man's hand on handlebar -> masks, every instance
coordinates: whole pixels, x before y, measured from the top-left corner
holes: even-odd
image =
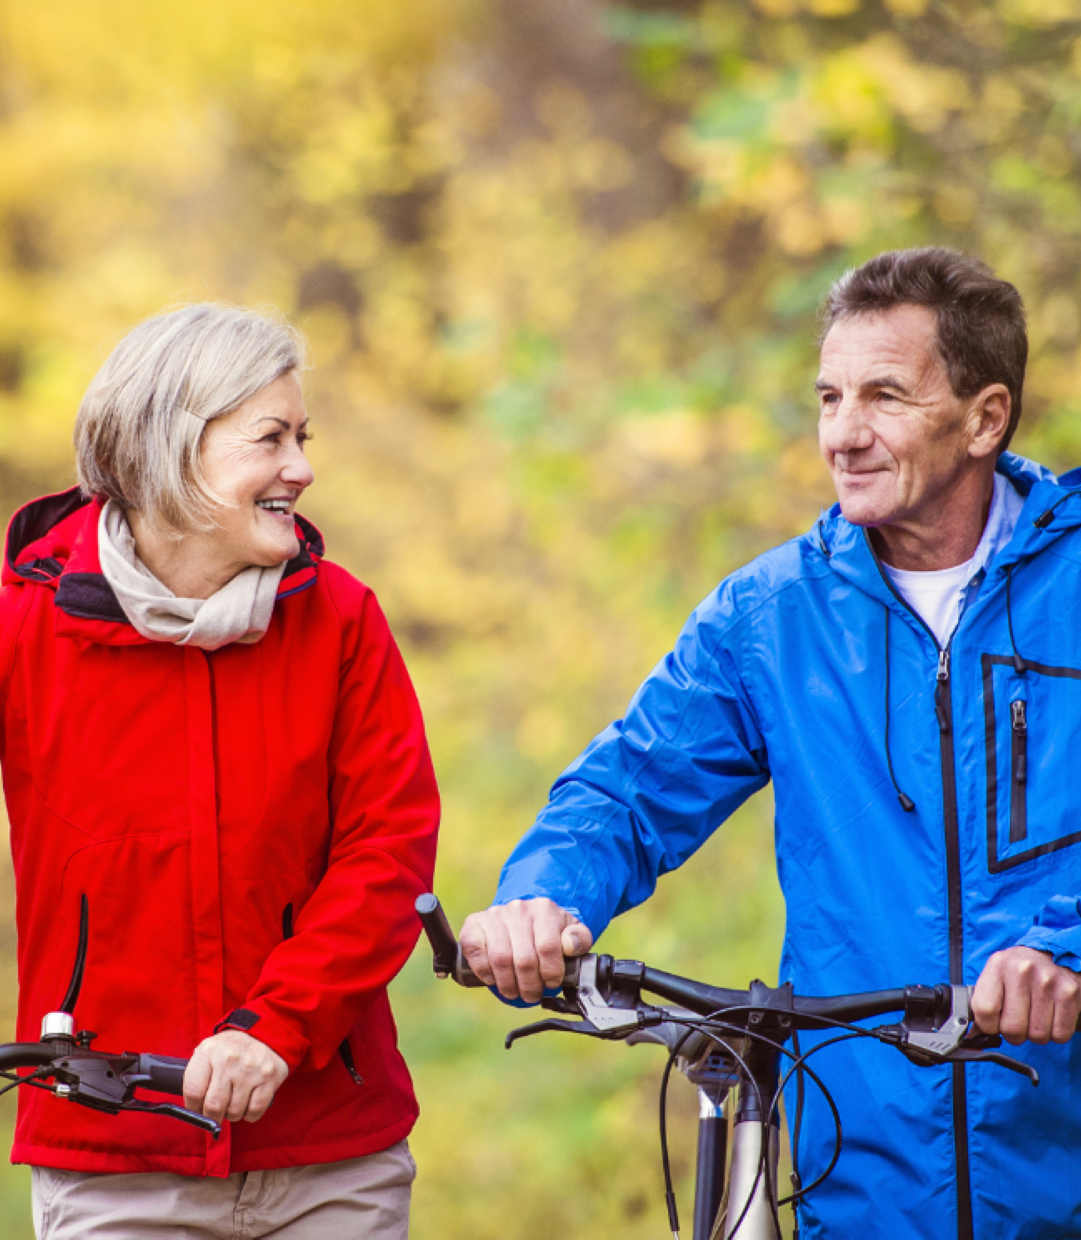
[[[201,1042],[192,1056],[184,1075],[184,1101],[187,1108],[219,1121],[256,1121],[266,1112],[277,1090],[289,1074],[288,1066],[280,1056],[263,1043],[241,1031],[227,1029]]]
[[[464,958],[475,973],[488,985],[495,985],[504,998],[538,1002],[545,989],[557,987],[563,982],[564,970],[563,958],[585,955],[592,946],[592,934],[580,920],[547,898],[513,901],[469,916],[462,927],[460,942]]]
[[[1067,1042],[1077,1031],[1081,1005],[1081,977],[1070,969],[1055,964],[1050,954],[1025,947],[1015,947],[992,954],[978,981],[972,997],[972,1011],[980,1031],[999,1035],[1015,1046],[1027,1040],[1038,1043]]]

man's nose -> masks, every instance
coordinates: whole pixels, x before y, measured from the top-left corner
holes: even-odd
[[[823,434],[824,444],[832,454],[842,454],[861,451],[871,446],[874,438],[868,417],[868,412],[862,401],[854,398],[842,397],[829,417],[823,419]]]

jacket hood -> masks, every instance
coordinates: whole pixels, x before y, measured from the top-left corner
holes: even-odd
[[[125,644],[146,642],[131,625],[101,569],[98,551],[98,524],[102,501],[87,499],[78,487],[34,500],[17,511],[9,524],[0,581],[3,585],[33,583],[56,591],[56,606],[66,619],[57,629],[72,634],[79,628],[83,635]],[[317,565],[324,555],[324,541],[316,526],[298,514],[295,521],[300,550],[286,565],[278,590],[278,600],[314,585]]]

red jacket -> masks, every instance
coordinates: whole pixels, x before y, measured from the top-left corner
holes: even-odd
[[[81,892],[89,899],[89,955],[75,1025],[98,1032],[97,1049],[186,1056],[222,1023],[247,1030],[280,1054],[293,1070],[262,1121],[228,1125],[217,1142],[181,1123],[156,1116],[106,1116],[22,1089],[12,1161],[94,1172],[164,1171],[203,1176],[335,1161],[382,1150],[408,1134],[418,1113],[385,990],[408,956],[419,932],[412,902],[431,885],[438,815],[437,793],[419,709],[404,665],[373,594],[338,566],[322,560],[322,540],[315,528],[298,517],[302,550],[283,575],[271,625],[261,641],[208,652],[143,639],[127,621],[100,570],[97,547],[98,507],[71,491],[36,501],[16,513],[9,530],[0,594],[0,686],[5,702],[1,755],[16,875],[20,989],[18,1039],[37,1041],[42,1015],[60,1005],[75,952]]]

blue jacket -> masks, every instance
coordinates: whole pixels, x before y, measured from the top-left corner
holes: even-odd
[[[578,913],[597,936],[616,915],[648,898],[659,876],[681,865],[747,796],[774,780],[777,863],[788,916],[781,971],[800,994],[832,994],[948,980],[973,984],[992,952],[1020,943],[1051,952],[1060,964],[1081,967],[1081,569],[1081,471],[1060,478],[1008,453],[997,466],[1027,498],[1012,539],[991,562],[945,651],[889,585],[865,535],[832,508],[809,533],[767,553],[725,580],[693,613],[674,647],[638,690],[625,717],[602,732],[556,782],[547,805],[504,867],[496,902],[543,895]],[[861,1039],[824,1051],[812,1061],[838,1102],[846,1136],[838,1167],[802,1207],[803,1236],[1049,1240],[1081,1235],[1081,1036],[1066,1046],[1025,1044],[1016,1053],[1039,1068],[1041,1086],[991,1064],[918,1069],[893,1050]],[[809,1086],[798,1162],[805,1185],[826,1168],[834,1127],[817,1091]],[[897,784],[916,804],[903,810],[888,766],[891,755]]]

